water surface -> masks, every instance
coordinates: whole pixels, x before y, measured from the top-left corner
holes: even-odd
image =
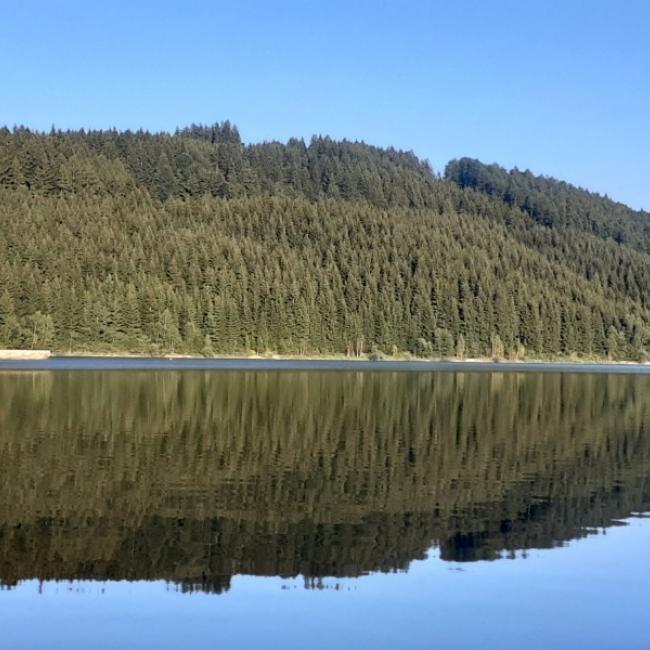
[[[34,371],[0,371],[0,608],[0,622],[9,647],[271,647],[647,648],[647,606],[650,601],[650,527],[642,515],[650,510],[650,376],[642,374],[464,372],[320,371],[117,369]]]
[[[450,372],[525,372],[635,374],[650,374],[650,363],[587,363],[565,362],[517,362],[511,361],[495,362],[473,361],[394,360],[332,359],[285,359],[263,358],[197,358],[129,357],[55,356],[46,359],[24,360],[0,360],[0,370],[194,370],[218,370],[333,371]]]

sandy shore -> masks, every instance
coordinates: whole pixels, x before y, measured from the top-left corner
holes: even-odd
[[[0,360],[5,360],[9,361],[18,360],[41,360],[50,358],[51,354],[50,350],[31,350],[9,349],[0,349]]]

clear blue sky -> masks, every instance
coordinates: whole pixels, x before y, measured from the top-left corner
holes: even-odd
[[[37,129],[92,127],[144,128],[164,131],[193,122],[209,123],[228,118],[238,124],[245,140],[256,141],[322,133],[413,150],[440,171],[448,159],[465,155],[559,177],[641,208],[650,209],[650,0],[391,0],[274,0],[98,2],[3,0],[0,29],[0,124],[23,124]]]

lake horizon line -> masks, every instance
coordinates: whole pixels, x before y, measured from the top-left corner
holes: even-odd
[[[495,372],[499,373],[538,372],[620,374],[650,374],[650,363],[618,362],[540,361],[440,360],[415,359],[411,360],[379,359],[320,358],[262,357],[227,357],[207,358],[183,356],[154,356],[64,355],[58,356],[54,355],[44,359],[0,359],[0,371],[31,370],[202,370],[295,371],[432,372]]]

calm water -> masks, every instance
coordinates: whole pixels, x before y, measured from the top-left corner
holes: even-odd
[[[0,646],[10,648],[460,648],[650,648],[650,520],[642,516],[650,510],[650,374],[455,372],[340,371],[192,370],[101,370],[95,361],[92,370],[0,371]]]

